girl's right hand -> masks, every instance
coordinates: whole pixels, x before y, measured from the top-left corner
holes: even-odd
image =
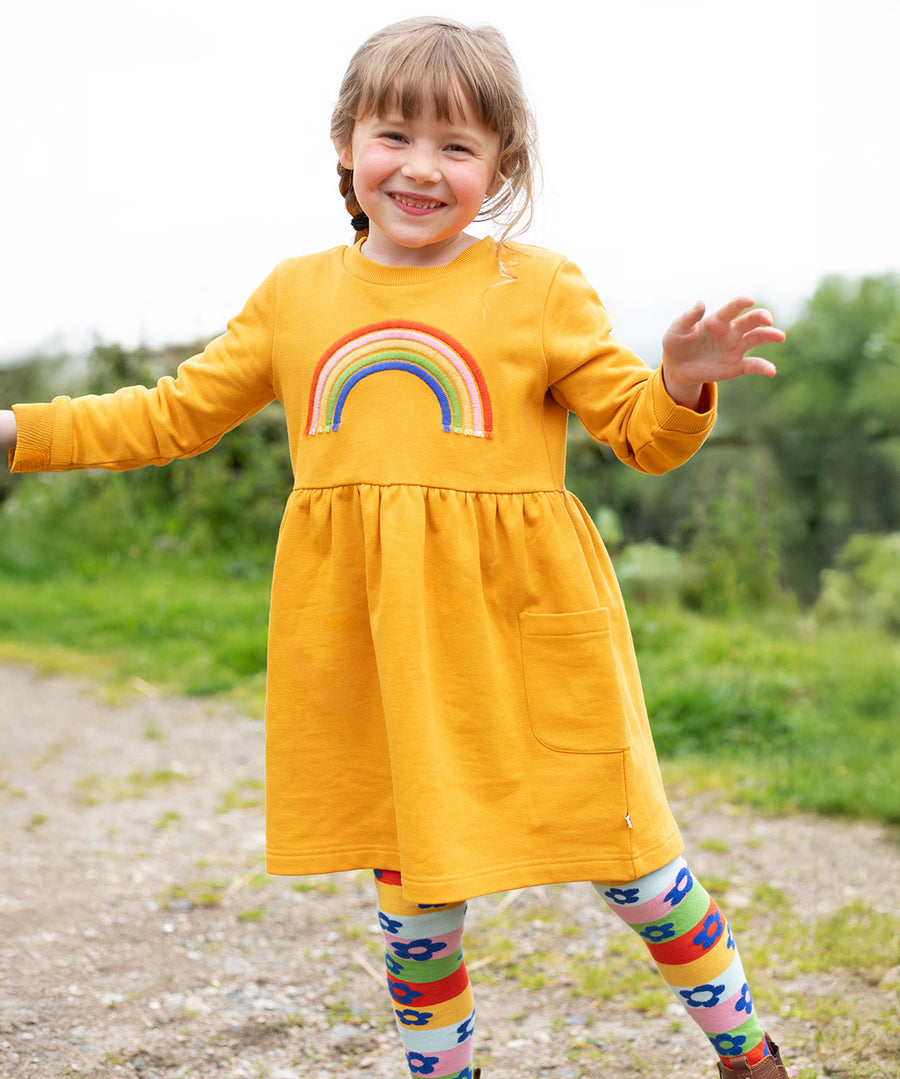
[[[0,448],[8,450],[15,450],[17,439],[17,429],[15,415],[11,410],[0,410]]]

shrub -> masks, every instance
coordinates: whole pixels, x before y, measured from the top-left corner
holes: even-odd
[[[822,622],[849,623],[900,634],[900,532],[881,535],[856,535],[847,543],[837,557],[834,567],[823,571],[821,592],[815,607],[816,618]]]

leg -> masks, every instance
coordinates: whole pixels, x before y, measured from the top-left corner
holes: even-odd
[[[594,887],[611,908],[643,938],[661,974],[679,1001],[708,1037],[719,1056],[722,1068],[752,1067],[777,1052],[765,1036],[753,1007],[750,991],[732,933],[714,901],[693,876],[682,857],[667,866],[625,886],[594,883]],[[780,1073],[772,1069],[773,1079]]]
[[[395,1007],[395,1015],[411,1075],[447,1079],[473,1079],[471,1069],[475,1016],[472,994],[462,954],[462,941],[466,904],[438,905],[416,905],[402,898],[400,873],[375,870],[381,928],[385,937],[388,985]]]

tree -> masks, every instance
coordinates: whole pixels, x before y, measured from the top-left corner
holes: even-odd
[[[723,436],[748,444],[767,446],[781,487],[780,523],[782,560],[787,583],[807,601],[815,597],[821,571],[829,565],[852,534],[892,532],[900,528],[900,278],[889,275],[853,281],[831,276],[822,282],[778,351],[779,374],[774,388],[746,379],[729,388],[723,409]]]

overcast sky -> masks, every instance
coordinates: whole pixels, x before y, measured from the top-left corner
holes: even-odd
[[[0,0],[0,87],[2,106],[0,359],[57,346],[89,347],[93,340],[161,344],[214,336],[280,258],[350,241],[328,136],[330,113],[348,56],[370,32],[394,20],[435,9],[400,2],[331,4],[281,0]],[[469,23],[495,23],[512,45],[538,118],[544,174],[543,194],[530,240],[565,252],[582,266],[610,308],[618,334],[654,361],[659,337],[671,319],[701,296],[712,304],[749,291],[787,322],[824,273],[876,274],[900,268],[900,141],[898,137],[900,5],[897,0],[755,0],[750,4],[718,0],[555,0],[527,14],[521,0],[447,0],[436,11]]]

